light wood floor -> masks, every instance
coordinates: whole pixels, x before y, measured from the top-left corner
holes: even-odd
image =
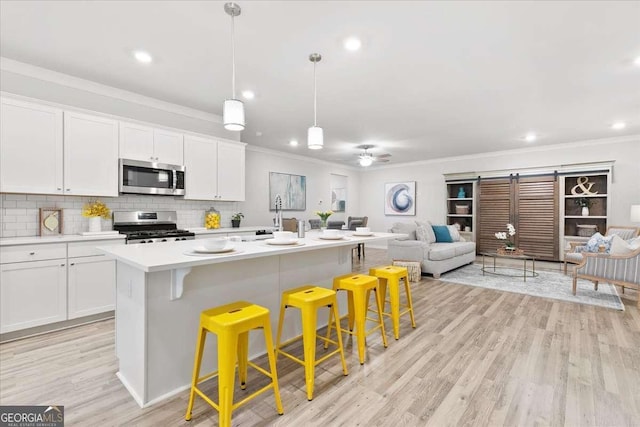
[[[640,314],[635,306],[636,293],[630,292],[625,296],[625,312],[458,285],[424,278],[420,283],[412,285],[417,325],[415,330],[403,318],[400,340],[395,341],[389,333],[389,347],[384,349],[378,334],[368,338],[368,359],[364,366],[359,365],[351,340],[347,341],[349,376],[343,377],[338,358],[332,358],[318,366],[314,401],[306,400],[303,367],[281,357],[278,366],[285,415],[277,416],[271,391],[234,412],[233,424],[245,426],[345,426],[544,425],[591,426],[640,426]],[[186,391],[163,403],[147,409],[140,409],[115,376],[117,364],[114,354],[114,322],[109,320],[68,330],[0,345],[0,405],[17,404],[65,405],[66,425],[97,426],[123,425],[130,426],[214,426],[218,424],[217,412],[197,398],[192,422],[186,423],[183,418],[188,396]],[[386,251],[367,249],[366,265],[355,264],[354,270],[385,262]],[[266,382],[250,372],[248,393]],[[217,399],[214,381],[204,387]]]

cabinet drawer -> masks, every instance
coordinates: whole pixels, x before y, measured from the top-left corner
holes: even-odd
[[[54,244],[26,245],[6,246],[0,247],[0,264],[30,261],[37,261],[53,259],[66,258],[67,254],[66,245],[65,243],[56,243]]]
[[[124,239],[120,240],[104,240],[100,241],[78,242],[73,242],[68,244],[68,258],[77,257],[96,256],[105,254],[101,251],[95,248],[99,246],[120,245],[124,244]]]

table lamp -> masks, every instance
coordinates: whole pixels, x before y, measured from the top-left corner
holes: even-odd
[[[640,205],[632,205],[631,208],[630,214],[630,218],[631,222],[640,223]]]

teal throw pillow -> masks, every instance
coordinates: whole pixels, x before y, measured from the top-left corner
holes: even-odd
[[[433,225],[432,228],[436,237],[436,242],[447,243],[452,243],[453,241],[450,234],[448,227],[445,225]]]

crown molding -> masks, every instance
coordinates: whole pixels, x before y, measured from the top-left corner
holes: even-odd
[[[376,167],[375,170],[386,169],[391,169],[401,167],[426,165],[465,160],[476,160],[482,158],[488,158],[503,155],[514,155],[539,152],[543,152],[568,148],[582,148],[586,146],[592,146],[640,141],[640,134],[629,135],[616,137],[595,139],[557,144],[498,151],[488,152],[458,156],[447,157],[389,165],[381,165]],[[367,170],[362,171],[367,173]]]
[[[245,150],[256,152],[287,158],[294,160],[303,161],[316,164],[354,171],[359,172],[361,171],[361,168],[355,167],[327,161],[317,159],[296,154],[293,154],[282,151],[260,147],[253,145],[247,145]]]
[[[128,102],[175,114],[219,124],[222,124],[222,117],[218,115],[164,101],[121,89],[65,74],[0,56],[0,70],[44,81],[79,90]]]

